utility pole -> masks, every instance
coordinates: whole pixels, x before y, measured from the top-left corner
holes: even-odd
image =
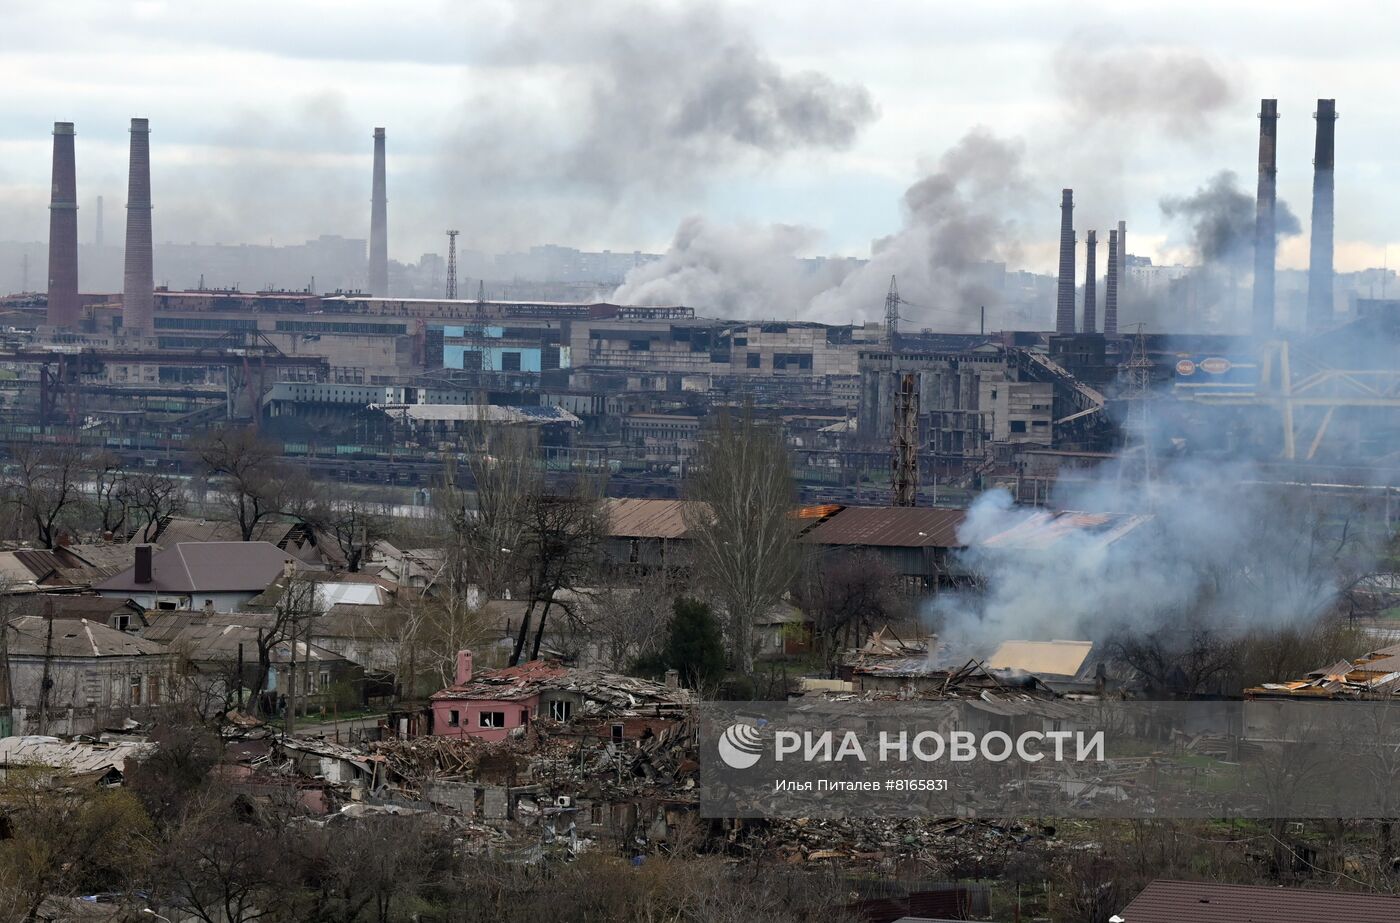
[[[457,300],[457,270],[456,241],[459,231],[450,229],[446,231],[449,241],[446,288],[445,298],[449,300]]]
[[[887,344],[892,351],[897,348],[900,297],[897,288],[896,277],[892,274],[885,302],[885,336]]]
[[[46,605],[46,614],[47,626],[39,704],[39,736],[47,735],[48,728],[50,691],[53,684],[51,673],[53,630],[53,623],[52,602]]]
[[[919,405],[918,374],[910,372],[899,374],[893,416],[893,429],[891,443],[891,505],[897,507],[912,507],[917,505],[919,467],[918,463],[919,431],[918,425]]]
[[[1135,481],[1141,485],[1142,495],[1149,510],[1152,504],[1153,464],[1151,438],[1150,403],[1152,399],[1152,373],[1154,365],[1147,355],[1143,325],[1138,323],[1130,359],[1123,367],[1125,386],[1123,396],[1128,405],[1124,423],[1124,444],[1120,455],[1119,490],[1121,498],[1127,481]]]

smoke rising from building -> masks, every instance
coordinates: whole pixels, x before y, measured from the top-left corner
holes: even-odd
[[[1308,624],[1336,599],[1349,566],[1365,567],[1376,553],[1340,504],[1317,504],[1286,486],[1263,485],[1249,459],[1230,462],[1177,462],[1163,467],[1152,489],[1119,483],[1116,464],[1102,467],[1086,481],[1059,484],[1049,509],[1101,511],[1143,510],[1138,523],[1121,513],[1103,515],[1108,524],[1096,528],[1090,514],[1083,529],[1047,530],[1051,537],[1025,543],[1004,540],[1011,530],[1034,530],[1051,512],[1014,506],[1007,491],[993,490],[976,499],[958,536],[969,547],[961,561],[985,580],[985,594],[944,594],[932,612],[944,640],[986,648],[1008,639],[1104,638],[1125,629],[1149,634],[1196,619],[1224,631]]]
[[[789,318],[803,315],[812,297],[840,282],[849,268],[844,261],[824,262],[816,271],[804,271],[796,256],[811,247],[820,236],[814,230],[792,226],[715,226],[698,216],[684,219],[664,257],[630,271],[625,282],[608,297],[623,303],[650,305],[705,305],[708,313],[731,318]]]

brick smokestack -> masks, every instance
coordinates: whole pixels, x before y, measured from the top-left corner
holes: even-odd
[[[377,126],[374,130],[374,143],[371,222],[367,286],[370,294],[383,297],[388,295],[387,211],[385,153],[385,129]]]
[[[1129,270],[1129,253],[1126,242],[1126,223],[1121,219],[1118,223],[1117,246],[1117,267],[1118,283],[1112,311],[1106,307],[1104,321],[1104,333],[1108,336],[1116,336],[1118,331],[1119,304],[1128,300],[1129,288],[1131,278]]]
[[[46,323],[56,327],[77,327],[81,312],[78,289],[78,239],[74,125],[68,122],[54,122],[53,147]]]
[[[1074,260],[1075,238],[1072,215],[1073,209],[1073,189],[1064,189],[1062,192],[1060,244],[1056,318],[1056,332],[1062,334],[1071,334],[1075,332],[1075,269]]]
[[[1319,330],[1331,322],[1333,313],[1334,176],[1334,153],[1336,111],[1334,99],[1318,99],[1317,104],[1313,194],[1310,239],[1310,260],[1307,317],[1308,330]]]
[[[153,334],[154,298],[149,128],[147,119],[133,118],[130,125],[130,145],[123,300],[123,327],[128,334]]]
[[[1105,296],[1104,329],[1105,335],[1116,335],[1120,263],[1120,243],[1118,230],[1110,228],[1108,244],[1108,260],[1106,276]]]
[[[1256,213],[1252,323],[1254,337],[1263,338],[1271,336],[1274,328],[1275,301],[1276,229],[1276,152],[1278,112],[1276,99],[1261,99]]]
[[[1086,274],[1082,331],[1086,333],[1097,333],[1097,323],[1096,258],[1097,242],[1095,230],[1088,230],[1086,236]]]

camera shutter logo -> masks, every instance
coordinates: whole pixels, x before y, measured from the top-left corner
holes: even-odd
[[[753,726],[746,724],[735,724],[728,727],[720,737],[717,746],[722,761],[732,769],[744,769],[751,768],[760,760],[762,753],[762,741],[759,731]]]

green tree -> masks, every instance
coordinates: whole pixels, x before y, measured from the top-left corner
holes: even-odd
[[[693,688],[716,682],[722,677],[726,665],[722,634],[719,623],[709,606],[692,598],[680,597],[674,603],[667,649],[667,659],[670,666],[678,671],[684,684]]]

